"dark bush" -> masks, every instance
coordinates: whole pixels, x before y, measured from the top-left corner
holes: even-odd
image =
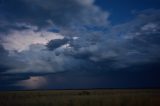
[[[88,91],[83,91],[78,94],[80,95],[90,95],[90,92]]]

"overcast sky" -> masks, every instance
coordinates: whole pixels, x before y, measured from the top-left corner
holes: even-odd
[[[80,0],[0,0],[0,90],[52,89],[70,89],[93,88],[159,88],[160,86],[160,21],[160,0]]]

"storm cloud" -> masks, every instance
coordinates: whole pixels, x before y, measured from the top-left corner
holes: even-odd
[[[34,78],[46,83],[46,80],[42,77],[30,77],[30,79],[25,79],[32,74],[41,75],[52,73],[57,73],[71,71],[76,71],[79,73],[85,71],[85,73],[98,71],[99,72],[104,71],[108,72],[110,71],[135,70],[131,67],[147,64],[158,64],[160,61],[160,24],[160,10],[156,9],[149,9],[136,13],[135,17],[126,22],[120,24],[112,25],[109,19],[109,12],[103,10],[95,4],[95,0],[24,0],[2,0],[0,6],[0,56],[0,76],[19,74],[25,75],[18,84],[33,82]]]
[[[12,1],[14,0],[8,0],[6,1],[2,0],[1,3],[0,8],[0,12],[4,15],[0,15],[0,20],[1,18],[0,25],[1,31],[5,31],[9,29],[25,29],[29,28],[25,25],[21,26],[15,24],[25,24],[29,25],[36,26],[39,28],[43,28],[49,26],[54,26],[62,28],[68,28],[66,29],[73,27],[73,28],[80,24],[85,25],[106,25],[107,21],[108,13],[103,11],[98,7],[94,5],[94,0],[45,0],[46,1],[40,0],[18,0]]]
[[[96,23],[94,28],[93,26],[86,27],[80,24],[80,29],[76,30],[64,29],[65,33],[48,31],[45,29],[38,31],[34,26],[30,26],[29,29],[19,30],[18,29],[10,31],[6,36],[2,34],[2,44],[6,50],[8,50],[14,64],[10,63],[11,64],[7,63],[8,67],[13,67],[5,73],[25,73],[29,72],[44,73],[49,73],[62,71],[75,70],[91,70],[95,69],[100,70],[109,70],[114,69],[125,68],[137,64],[141,64],[151,62],[158,62],[160,57],[159,52],[159,42],[158,42],[160,30],[159,27],[160,24],[159,19],[159,10],[148,10],[141,12],[131,21],[126,23],[108,27],[99,27]],[[47,8],[42,6],[43,2],[38,2],[43,8]],[[92,18],[87,18],[88,20],[92,20]],[[91,4],[85,4],[86,6],[91,5]],[[35,0],[33,4],[37,2]],[[51,2],[50,0],[46,3]],[[100,17],[95,17],[98,19]],[[50,5],[48,8],[50,9]]]

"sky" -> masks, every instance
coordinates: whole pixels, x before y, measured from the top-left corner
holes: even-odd
[[[160,40],[160,0],[0,0],[0,90],[25,90],[48,89],[82,89],[105,88],[160,88]]]

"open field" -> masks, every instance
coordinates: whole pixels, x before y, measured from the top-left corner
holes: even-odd
[[[112,90],[60,90],[40,91],[26,91],[0,92],[0,106],[160,106],[160,90],[151,90],[147,89],[143,90],[127,90],[123,89],[119,90],[118,89],[114,89]]]

